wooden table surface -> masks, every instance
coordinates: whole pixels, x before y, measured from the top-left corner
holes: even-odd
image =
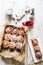
[[[36,27],[38,31],[40,38],[43,44],[43,0],[36,0],[38,1],[34,0],[17,0],[19,1],[15,0],[0,0],[0,29],[1,30],[2,29],[1,26],[7,21],[5,17],[6,12],[9,8],[14,10],[14,11],[18,11],[19,13],[20,9],[21,9],[26,5],[30,7],[30,8],[34,8],[35,10],[35,24],[37,24]],[[0,65],[15,65],[15,64],[14,60],[13,62],[11,58],[10,62],[8,59],[4,59],[0,57]],[[43,65],[43,62],[36,64],[34,64],[33,60],[31,60],[29,64],[29,65]],[[1,31],[0,31],[0,35],[1,35]],[[14,3],[17,2],[16,4]],[[19,65],[18,63],[17,65]],[[18,4],[17,5],[17,3],[18,3]],[[25,4],[24,5],[24,3],[25,3]],[[16,6],[16,7],[15,8],[15,6]],[[16,12],[14,12],[14,13],[15,13]],[[12,61],[12,62],[11,63],[11,61]],[[28,60],[28,62],[29,62],[29,61]],[[21,65],[21,64],[20,63],[20,65]]]

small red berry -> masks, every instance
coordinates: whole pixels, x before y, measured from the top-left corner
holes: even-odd
[[[33,26],[34,22],[33,20],[30,20],[29,26]]]

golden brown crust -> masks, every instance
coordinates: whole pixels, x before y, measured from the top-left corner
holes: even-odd
[[[37,45],[35,46],[34,47],[34,51],[36,52],[40,51],[40,47]]]
[[[32,39],[32,43],[34,47],[35,46],[38,44],[38,40],[36,39]]]

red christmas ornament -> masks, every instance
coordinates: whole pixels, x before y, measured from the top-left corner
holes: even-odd
[[[22,24],[23,26],[27,26],[29,25],[25,22],[23,22]]]
[[[34,22],[34,20],[30,20],[30,21],[23,22],[22,25],[25,26],[33,26]]]

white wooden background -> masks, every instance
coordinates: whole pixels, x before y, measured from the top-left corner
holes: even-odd
[[[39,33],[40,38],[43,44],[43,0],[0,0],[0,25],[4,24],[6,22],[5,15],[6,11],[10,8],[11,9],[13,9],[13,11],[15,14],[22,11],[20,10],[23,9],[25,6],[26,5],[30,7],[31,8],[35,8],[35,21],[36,27]],[[16,64],[14,62],[11,64],[11,60],[10,63],[8,59],[6,62],[6,59],[2,59],[0,56],[0,65],[14,65]],[[34,64],[31,60],[30,65],[34,65]],[[42,65],[43,63],[40,63],[40,65]],[[0,29],[1,29],[1,28],[0,27]],[[0,32],[1,32],[1,31],[0,30]],[[19,64],[18,63],[18,65],[19,65]],[[38,63],[38,65],[39,65],[39,64]]]

